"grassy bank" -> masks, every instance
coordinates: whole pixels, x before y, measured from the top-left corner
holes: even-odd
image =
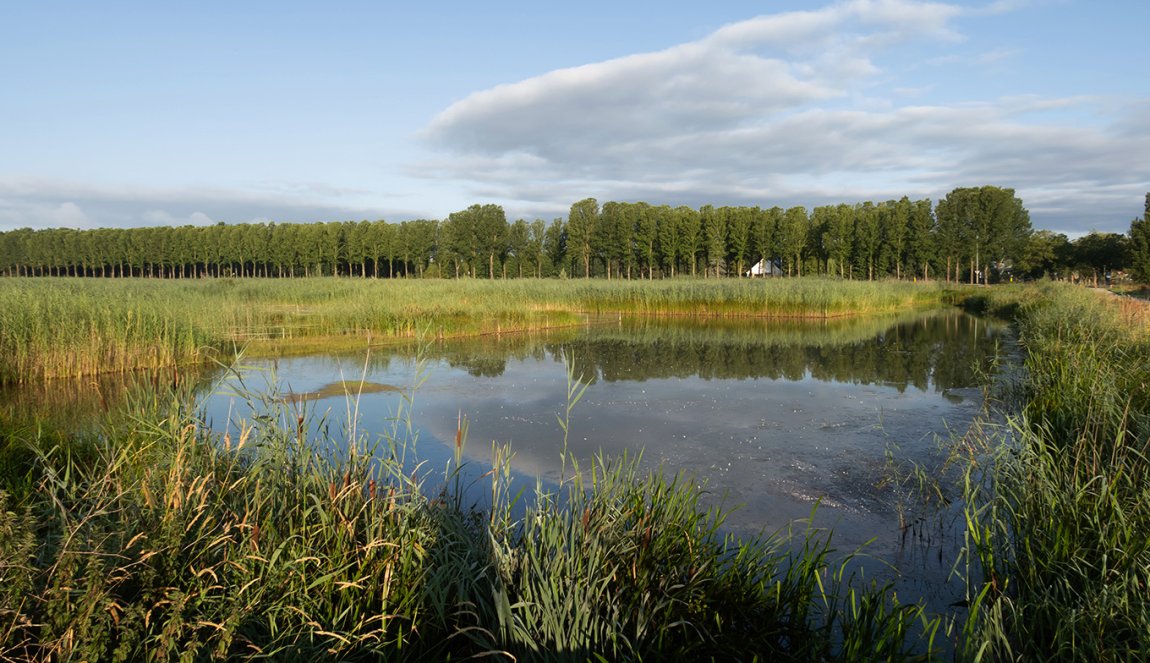
[[[754,660],[901,660],[928,649],[919,608],[898,605],[883,588],[853,583],[824,533],[800,533],[797,551],[782,536],[736,542],[720,532],[724,514],[700,507],[701,488],[682,477],[638,475],[634,460],[599,460],[559,487],[518,498],[509,494],[509,463],[501,462],[478,480],[454,464],[441,473],[415,472],[401,459],[416,450],[402,411],[381,439],[356,438],[352,451],[333,454],[343,441],[312,437],[302,403],[269,397],[257,409],[265,413],[236,437],[217,438],[196,419],[188,394],[141,390],[96,435],[45,448],[32,463],[29,491],[8,480],[0,505],[0,657],[32,660],[113,660],[238,658],[376,660],[440,660],[482,656],[499,660]],[[490,495],[483,509],[474,509],[464,497],[470,483]]]
[[[271,281],[214,279],[197,281],[52,279],[0,279],[0,383],[164,367],[196,362],[215,355],[230,356],[238,346],[248,346],[250,352],[278,352],[326,347],[353,348],[426,332],[443,337],[537,329],[578,323],[585,314],[691,315],[821,318],[895,311],[942,301],[942,287],[898,282],[865,283],[818,279],[623,281],[534,280],[492,281],[466,280],[360,280],[327,278]]]
[[[1103,661],[1145,660],[1150,643],[1150,311],[1146,304],[1072,286],[1049,284],[1038,287],[994,288],[979,294],[968,304],[1015,317],[1025,352],[1026,375],[1007,396],[1007,409],[1017,413],[1004,426],[970,442],[966,502],[971,611],[962,650],[969,660],[1021,661],[1030,660]]]

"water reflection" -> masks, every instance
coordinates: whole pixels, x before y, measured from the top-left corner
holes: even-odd
[[[982,406],[979,386],[993,366],[1006,334],[1006,326],[948,310],[897,318],[803,323],[753,320],[613,319],[537,336],[496,336],[434,343],[423,350],[425,380],[414,395],[420,458],[439,468],[449,456],[459,414],[470,419],[470,458],[483,468],[493,441],[512,444],[516,474],[553,480],[559,476],[563,436],[555,416],[564,410],[567,386],[564,358],[570,358],[576,374],[592,384],[572,415],[568,450],[585,460],[600,451],[610,455],[643,452],[647,466],[693,473],[708,484],[714,499],[742,506],[729,522],[735,527],[776,529],[807,515],[817,500],[820,504],[819,524],[834,527],[839,541],[861,543],[880,530],[898,532],[891,495],[884,489],[888,452],[926,463],[937,453],[936,436],[964,428]],[[346,417],[354,380],[404,387],[412,385],[418,364],[413,347],[390,347],[362,356],[293,358],[277,361],[273,380],[280,391],[312,394],[309,404],[334,431]],[[402,395],[390,389],[356,394],[360,430],[387,431]],[[224,388],[207,402],[209,415],[218,422],[245,410]]]
[[[19,424],[44,425],[49,428],[64,431],[89,431],[98,429],[108,416],[126,413],[132,406],[132,396],[169,388],[177,383],[208,394],[217,382],[220,371],[215,367],[203,366],[153,371],[138,371],[121,374],[106,374],[73,379],[55,379],[24,384],[0,385],[0,417]]]
[[[714,321],[697,324],[668,324],[664,321],[620,321],[618,325],[601,329],[592,337],[564,344],[573,351],[578,372],[594,380],[621,381],[695,377],[720,380],[766,379],[795,381],[810,378],[821,381],[860,384],[885,384],[899,389],[940,390],[976,386],[979,373],[988,370],[1002,326],[950,311],[893,323],[889,320],[775,323]],[[559,344],[547,348],[553,353],[563,350]]]

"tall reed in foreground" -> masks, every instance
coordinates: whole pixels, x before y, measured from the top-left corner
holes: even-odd
[[[1150,394],[1150,329],[1099,294],[1072,287],[1048,285],[1042,291],[998,291],[987,304],[1015,312],[1025,350],[1027,373],[1011,409],[1020,412],[995,434],[986,436],[982,449],[968,466],[966,508],[971,610],[961,653],[969,660],[1143,661],[1150,646]]]

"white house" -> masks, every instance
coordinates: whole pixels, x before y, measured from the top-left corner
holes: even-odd
[[[746,272],[744,276],[782,276],[783,272],[777,259],[771,260],[761,259]]]

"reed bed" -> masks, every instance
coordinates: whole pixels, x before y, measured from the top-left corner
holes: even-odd
[[[1143,311],[1129,308],[1107,293],[1050,284],[1038,288],[996,289],[980,296],[979,306],[1014,314],[1026,354],[1026,375],[1009,396],[1008,410],[1019,413],[972,444],[965,477],[971,613],[964,630],[962,653],[969,660],[1143,661],[1150,646],[1150,453],[1150,332]]]
[[[190,302],[178,292],[127,284],[117,287],[104,283],[57,282],[48,280],[29,282],[7,279],[0,281],[0,298],[5,304],[0,310],[0,383],[22,382],[51,377],[69,377],[172,366],[220,348],[220,340],[204,328]]]
[[[502,660],[664,660],[671,657],[764,660],[912,660],[931,649],[932,628],[918,607],[898,605],[882,587],[851,582],[848,564],[833,562],[827,534],[800,532],[795,550],[777,536],[741,542],[719,534],[724,514],[699,508],[700,488],[685,477],[641,476],[633,459],[601,459],[558,486],[521,499],[510,494],[508,450],[497,450],[498,463],[479,480],[490,483],[489,502],[481,509],[467,498],[473,475],[461,464],[466,425],[461,421],[455,461],[438,476],[414,462],[417,439],[402,408],[391,429],[371,438],[362,431],[345,431],[349,445],[316,434],[305,406],[267,394],[257,406],[260,416],[221,439],[198,421],[188,390],[141,389],[82,455],[57,446],[37,454],[36,489],[18,498],[0,490],[0,658],[33,660],[110,660],[247,658],[437,660],[478,657]],[[516,499],[530,500],[522,516],[514,516]]]
[[[577,288],[584,310],[599,313],[628,313],[654,315],[694,315],[822,318],[892,312],[942,302],[946,292],[941,285],[893,281],[868,282],[819,278],[747,280],[673,280],[653,282],[582,282]]]
[[[514,280],[371,280],[324,278],[270,281],[214,279],[188,281],[60,279],[0,279],[0,383],[25,382],[48,378],[121,372],[194,363],[217,355],[230,356],[239,347],[285,353],[295,347],[314,349],[322,342],[347,348],[428,333],[441,337],[524,331],[578,323],[587,314],[696,315],[819,318],[893,311],[941,301],[946,293],[940,286],[898,282],[864,283],[820,279],[626,281]]]

